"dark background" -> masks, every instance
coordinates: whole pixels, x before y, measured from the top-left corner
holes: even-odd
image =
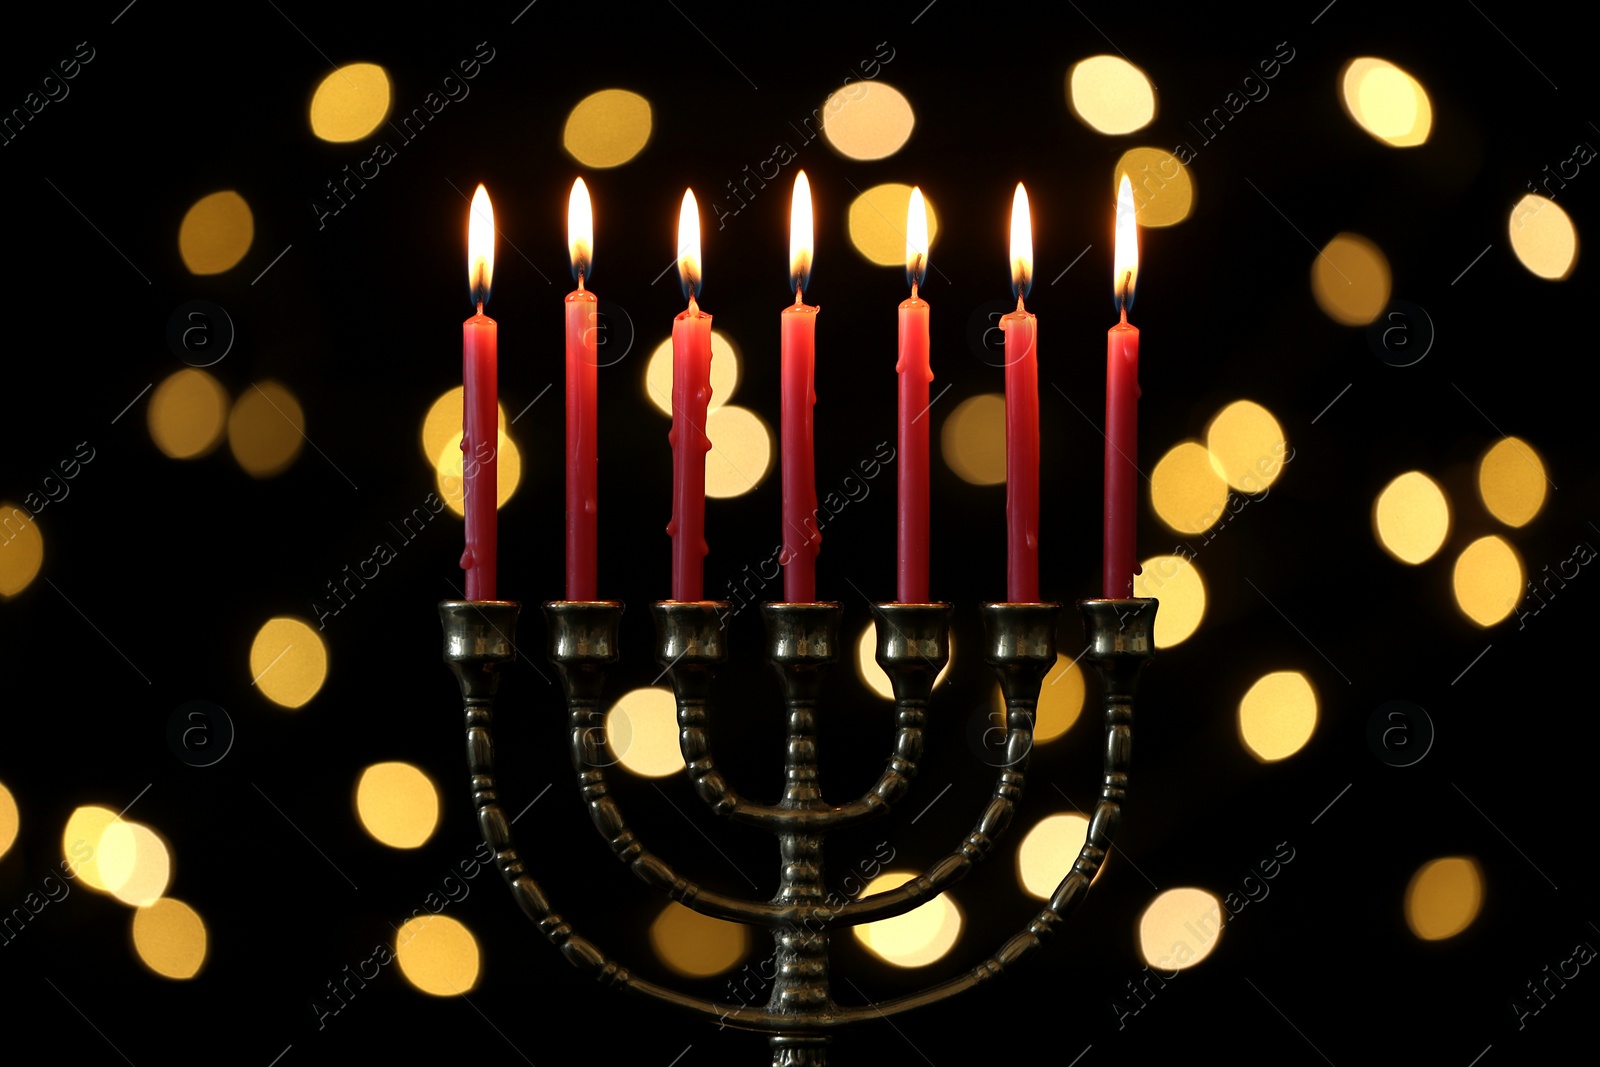
[[[1101,440],[1103,392],[1103,332],[1111,323],[1108,170],[1126,146],[1171,146],[1284,41],[1296,58],[1192,165],[1200,202],[1188,222],[1143,234],[1141,455],[1147,464],[1241,396],[1273,410],[1296,453],[1278,485],[1200,551],[1211,603],[1200,630],[1146,672],[1133,788],[1116,857],[1064,933],[1025,969],[955,1003],[842,1038],[839,1059],[962,1064],[988,1044],[1041,1064],[1154,1059],[1208,1047],[1271,1062],[1526,1062],[1565,1049],[1600,990],[1588,967],[1520,1030],[1510,1001],[1581,942],[1595,944],[1592,645],[1599,581],[1586,569],[1539,614],[1481,630],[1458,614],[1449,591],[1452,560],[1476,536],[1502,531],[1534,574],[1599,538],[1590,388],[1592,263],[1559,284],[1532,277],[1509,250],[1507,215],[1527,183],[1597,137],[1590,42],[1560,10],[1499,3],[1409,11],[1395,4],[1083,6],[551,4],[454,6],[140,3],[6,13],[0,106],[12,108],[85,39],[96,58],[0,155],[8,340],[0,375],[0,498],[17,502],[85,439],[97,457],[38,520],[46,542],[42,575],[0,608],[1,779],[18,800],[22,832],[0,863],[0,902],[8,912],[54,868],[70,810],[99,802],[159,829],[176,857],[171,889],[209,924],[210,958],[195,981],[156,978],[131,951],[128,908],[86,891],[49,907],[0,952],[12,1042],[40,1038],[67,1062],[321,1062],[442,1056],[569,1063],[576,1037],[596,1062],[764,1063],[763,1044],[583,981],[525,921],[493,874],[448,911],[476,933],[485,958],[471,1003],[425,997],[388,969],[320,1029],[311,1001],[382,942],[475,846],[455,684],[442,663],[435,603],[458,590],[459,522],[442,516],[328,626],[328,682],[296,713],[270,706],[250,685],[247,647],[267,617],[297,614],[434,485],[416,438],[427,405],[460,378],[465,190],[488,183],[502,234],[490,312],[500,321],[502,400],[515,413],[556,383],[513,431],[527,461],[522,487],[500,514],[500,594],[524,601],[522,662],[502,698],[500,758],[509,812],[556,784],[518,827],[559,910],[628,965],[661,979],[644,934],[658,906],[585,826],[535,605],[562,590],[561,331],[567,189],[579,171],[559,141],[568,110],[593,90],[628,87],[654,104],[652,142],[626,167],[585,173],[600,215],[594,288],[641,328],[632,352],[602,374],[601,594],[629,602],[617,691],[653,680],[647,602],[667,595],[670,466],[665,421],[643,398],[642,363],[683,303],[666,265],[683,187],[699,190],[707,227],[704,305],[743,348],[739,401],[777,427],[777,313],[785,302],[789,168],[720,232],[707,205],[886,41],[895,54],[879,77],[907,94],[919,119],[910,143],[886,161],[848,162],[817,141],[799,151],[818,200],[818,484],[831,485],[894,433],[894,311],[905,282],[852,251],[842,221],[855,186],[916,181],[942,212],[927,288],[942,410],[1003,383],[966,343],[968,317],[1007,295],[1005,233],[1012,186],[1025,181],[1035,206],[1045,492],[1041,588],[1065,602],[1098,594]],[[191,298],[225,306],[239,338],[213,372],[235,398],[263,378],[282,380],[304,404],[309,448],[278,478],[249,478],[223,448],[196,462],[167,460],[151,443],[139,390],[183,367],[164,342],[169,315]],[[321,230],[311,202],[372,147],[318,142],[305,121],[311,92],[335,64],[381,62],[407,110],[484,40],[496,51],[481,76]],[[991,778],[964,732],[993,686],[968,654],[935,704],[930,757],[905,812],[835,846],[839,870],[887,838],[902,864],[929,864],[971,827]],[[1156,886],[1230,891],[1283,841],[1296,858],[1227,929],[1216,952],[1119,1025],[1111,1001],[1141,969],[1133,931]],[[1393,267],[1393,295],[1425,308],[1438,334],[1421,363],[1395,368],[1317,308],[1307,283],[1316,248],[1347,229],[1375,240]],[[957,643],[977,648],[975,604],[1003,593],[1003,490],[962,484],[934,460],[934,595],[958,605]],[[662,787],[723,855],[639,780],[618,787],[642,835],[693,877],[728,892],[776,884],[771,842],[717,825],[681,780]],[[892,972],[841,942],[837,999],[894,996],[978,962],[1032,916],[1005,853],[957,889],[968,939],[928,974]],[[737,786],[764,799],[778,790],[779,728],[755,613],[742,613],[716,729]],[[893,495],[888,476],[825,533],[819,595],[843,601],[851,635],[893,591]],[[1396,151],[1354,126],[1337,103],[1337,72],[1360,54],[1391,59],[1427,87],[1436,123],[1428,145]],[[414,853],[379,846],[358,825],[350,798],[361,768],[388,758],[417,763],[442,787],[441,827]],[[1262,766],[1237,743],[1236,704],[1255,677],[1274,669],[1306,671],[1321,699],[1317,735],[1296,757]],[[1115,48],[1151,75],[1161,110],[1144,132],[1108,139],[1073,118],[1062,90],[1071,63]],[[1410,468],[1438,478],[1453,502],[1450,541],[1427,565],[1403,568],[1377,546],[1369,519],[1377,491]],[[1420,864],[1446,854],[1475,856],[1486,875],[1483,913],[1460,937],[1422,944],[1405,927],[1402,895]],[[833,799],[859,792],[887,747],[888,717],[843,668],[821,737]],[[1505,433],[1531,441],[1557,487],[1531,525],[1506,532],[1475,499],[1475,460]],[[225,275],[191,277],[177,253],[178,222],[198,197],[231,187],[252,205],[257,231],[246,259]],[[707,594],[769,555],[780,522],[776,474],[752,494],[708,505]],[[1089,717],[1036,757],[1020,825],[1096,796],[1098,743]],[[194,769],[167,747],[167,717],[193,698],[226,707],[239,734],[225,761]],[[1399,698],[1425,707],[1438,733],[1426,759],[1405,769],[1380,762],[1365,733],[1374,708]],[[1587,235],[1598,180],[1585,167],[1557,199]],[[1176,542],[1141,499],[1141,553]],[[915,827],[908,819],[949,782],[955,784]],[[1061,645],[1082,647],[1070,612]]]

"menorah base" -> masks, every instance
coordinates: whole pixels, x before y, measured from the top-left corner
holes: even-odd
[[[988,638],[985,659],[997,674],[1006,704],[1006,760],[977,822],[952,852],[900,887],[857,899],[827,891],[822,846],[827,832],[885,816],[907,793],[918,768],[933,684],[948,657],[949,605],[878,604],[878,661],[892,680],[895,697],[894,747],[877,782],[855,800],[833,806],[820,793],[815,726],[822,674],[840,653],[838,604],[765,604],[769,660],[782,681],[787,722],[783,795],[776,804],[754,803],[739,795],[718,770],[711,751],[709,706],[715,674],[727,657],[727,633],[718,623],[727,607],[713,602],[656,604],[658,658],[674,684],[684,762],[697,793],[719,816],[775,834],[781,853],[779,889],[771,900],[751,900],[714,892],[682,876],[630,829],[605,777],[616,761],[606,740],[603,692],[606,671],[618,661],[621,602],[551,602],[545,606],[551,659],[562,679],[568,709],[570,754],[592,822],[613,853],[643,881],[703,915],[767,929],[777,945],[772,996],[765,1006],[720,1003],[657,985],[614,961],[559,914],[527,869],[499,800],[493,767],[492,714],[500,670],[515,658],[516,603],[455,601],[440,604],[446,658],[458,678],[466,712],[468,758],[479,825],[519,906],[576,967],[603,983],[676,1005],[711,1020],[768,1035],[773,1067],[825,1067],[833,1031],[943,1002],[1009,970],[1035,951],[1082,901],[1112,842],[1127,791],[1135,678],[1153,651],[1154,599],[1080,601],[1091,645],[1082,657],[1101,677],[1106,732],[1103,785],[1083,847],[1045,909],[969,972],[896,1000],[853,1006],[834,1004],[829,987],[829,933],[907,913],[953,887],[989,854],[1010,823],[1023,793],[1040,685],[1056,662],[1055,633],[1060,604],[985,604],[981,610]]]

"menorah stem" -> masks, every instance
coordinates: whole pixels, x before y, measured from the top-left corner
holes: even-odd
[[[771,661],[783,685],[787,722],[784,793],[779,805],[784,812],[827,808],[819,787],[815,721],[822,671],[834,661],[840,610],[837,604],[764,604]],[[829,936],[825,926],[808,921],[774,927],[776,969],[768,1010],[779,1013],[816,1015],[830,1009],[829,968]],[[822,907],[826,898],[822,833],[798,831],[779,834],[781,865],[779,888],[773,902],[780,905]],[[783,1041],[773,1040],[773,1067],[821,1067],[825,1062],[826,1039],[820,1035],[796,1034]]]

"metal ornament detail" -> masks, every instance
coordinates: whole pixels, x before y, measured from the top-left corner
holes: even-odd
[[[1036,950],[1082,900],[1112,843],[1127,793],[1134,694],[1138,672],[1153,654],[1154,599],[1080,601],[1090,645],[1084,659],[1100,675],[1105,726],[1104,782],[1081,853],[1043,910],[977,967],[914,994],[861,1006],[835,1003],[830,986],[830,940],[836,931],[903,914],[951,888],[987,857],[1010,824],[1024,789],[1040,685],[1054,663],[1059,604],[984,604],[985,660],[997,674],[1006,703],[1006,758],[974,826],[948,854],[899,888],[844,902],[827,891],[823,845],[827,832],[885,816],[908,794],[920,760],[934,681],[948,661],[951,608],[945,604],[877,604],[877,660],[894,686],[895,717],[891,749],[877,781],[853,800],[832,804],[820,793],[816,722],[823,677],[841,654],[839,604],[764,604],[768,659],[782,684],[786,729],[783,796],[774,805],[749,801],[734,790],[713,760],[708,707],[715,675],[728,658],[725,603],[664,601],[653,605],[657,655],[674,688],[682,751],[690,780],[703,801],[719,816],[775,835],[780,861],[778,891],[767,901],[716,893],[690,881],[648,848],[628,824],[607,783],[608,753],[601,702],[607,670],[619,660],[620,603],[555,601],[544,605],[550,658],[561,678],[568,709],[571,759],[592,823],[618,859],[643,881],[702,914],[763,929],[774,939],[776,967],[770,999],[764,1006],[723,1003],[673,990],[635,975],[573,929],[528,871],[499,802],[493,764],[492,713],[500,671],[516,657],[515,628],[519,606],[511,602],[446,601],[440,605],[447,661],[460,683],[466,714],[468,760],[478,824],[514,897],[530,920],[576,967],[605,984],[664,1001],[723,1024],[767,1034],[774,1067],[825,1067],[834,1030],[945,1001],[1004,972]]]

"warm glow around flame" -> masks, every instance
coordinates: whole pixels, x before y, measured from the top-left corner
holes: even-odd
[[[693,301],[701,288],[701,253],[700,228],[697,202],[691,190],[687,190],[681,206],[678,227],[678,265],[680,280],[686,296]]]
[[[1011,217],[1010,240],[1010,251],[1013,291],[1020,301],[1031,289],[1033,274],[1033,251],[1031,231],[1031,219],[1027,195],[1023,186],[1020,182],[1014,193]]]
[[[576,179],[569,198],[568,221],[569,246],[573,274],[580,284],[591,274],[593,254],[593,221],[591,200],[585,184],[581,177]]]
[[[480,183],[473,197],[470,208],[468,242],[469,280],[472,302],[479,310],[487,302],[492,280],[495,231],[492,206],[486,188]]]
[[[1115,228],[1114,274],[1114,293],[1118,308],[1125,312],[1133,300],[1138,268],[1138,249],[1136,213],[1130,178],[1124,174],[1119,184]]]
[[[791,207],[790,228],[791,287],[799,293],[807,284],[812,265],[814,246],[814,225],[809,181],[803,170],[796,177]]]
[[[919,187],[914,187],[908,202],[906,231],[906,255],[907,277],[912,286],[920,285],[926,274],[929,250],[928,223],[924,200]]]

